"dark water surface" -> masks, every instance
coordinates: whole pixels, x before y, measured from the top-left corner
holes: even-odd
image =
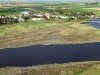
[[[71,62],[86,61],[96,61],[100,60],[100,43],[89,43],[85,44],[79,44],[63,45],[39,45],[26,47],[18,48],[12,48],[4,49],[0,50],[0,67],[11,66],[28,66],[42,64],[46,64],[61,63]]]
[[[100,29],[100,18],[98,18],[87,22],[83,22],[83,24],[87,24],[96,28]]]

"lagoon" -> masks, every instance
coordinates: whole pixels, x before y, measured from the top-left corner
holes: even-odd
[[[86,43],[82,44],[71,44],[67,45],[69,44],[63,45],[65,44],[61,45],[37,45],[25,47],[17,48],[9,48],[0,50],[0,67],[13,66],[27,66],[38,65],[47,64],[62,63],[74,62],[87,61],[100,61],[100,43]]]
[[[83,24],[87,24],[93,27],[100,29],[100,18],[99,18],[86,22],[81,23]]]

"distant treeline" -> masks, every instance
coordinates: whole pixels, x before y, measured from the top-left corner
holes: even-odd
[[[92,15],[96,15],[91,11],[85,11],[77,10],[79,11],[74,10],[77,8],[64,9],[63,9],[59,7],[54,10],[54,15],[56,13],[65,15],[70,16],[80,16],[78,15],[84,16],[88,15],[88,16]]]

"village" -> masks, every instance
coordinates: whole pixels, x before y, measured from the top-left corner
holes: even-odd
[[[97,16],[93,13],[91,11],[90,13],[80,12],[76,12],[64,14],[53,14],[55,13],[51,14],[53,13],[44,12],[40,12],[26,11],[22,11],[20,14],[16,15],[8,15],[4,16],[6,15],[1,15],[0,18],[0,25],[11,24],[22,22],[25,22],[30,20],[33,21],[44,20],[48,20],[53,19],[51,20],[56,20],[60,19],[68,21],[69,20],[80,20],[94,18]]]
[[[92,11],[85,11],[87,10],[83,11],[79,8],[81,7],[76,6],[78,7],[74,6],[76,7],[66,7],[68,8],[58,7],[47,6],[43,6],[32,4],[30,2],[30,4],[22,2],[7,2],[3,3],[4,2],[0,3],[0,9],[1,7],[0,11],[2,14],[0,14],[0,25],[12,24],[22,22],[32,21],[45,20],[56,20],[61,19],[66,21],[73,20],[79,20],[90,19],[98,17],[99,16]],[[4,12],[10,12],[8,13],[12,12],[10,13],[14,12],[18,12],[18,13],[11,15],[12,14],[8,15],[3,14],[3,11]],[[82,3],[84,4],[79,6],[82,6],[86,4],[86,5],[88,4],[84,3]],[[71,5],[70,3],[68,4],[67,2],[67,5]],[[88,5],[90,4],[91,6],[90,2]],[[43,11],[40,11],[42,10],[43,8]],[[82,8],[85,9],[87,8]],[[40,9],[41,9],[41,10],[37,10]],[[50,8],[50,9],[48,8],[51,7]],[[48,9],[50,10],[46,10]],[[39,9],[36,9],[37,8]],[[18,11],[19,10],[21,11]]]

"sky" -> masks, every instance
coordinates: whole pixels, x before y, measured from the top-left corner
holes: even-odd
[[[6,1],[18,1],[16,2],[21,1],[100,1],[100,0],[5,0]],[[4,0],[0,0],[0,1],[4,1]]]
[[[5,0],[7,1],[94,1],[92,0]],[[93,0],[96,1],[100,1],[98,0]],[[4,1],[4,0],[0,0],[0,1]]]

